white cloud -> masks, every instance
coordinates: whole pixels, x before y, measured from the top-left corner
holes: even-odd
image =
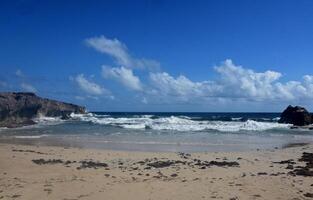
[[[230,59],[226,60],[219,65],[213,68],[217,74],[217,78],[213,80],[198,81],[194,81],[183,75],[175,77],[165,72],[157,72],[153,71],[149,73],[150,84],[146,85],[143,91],[143,85],[138,76],[134,75],[132,69],[146,69],[159,68],[160,64],[154,60],[140,59],[133,57],[129,54],[128,49],[125,44],[116,39],[110,39],[103,36],[86,39],[87,45],[104,54],[111,56],[120,67],[102,67],[102,75],[104,78],[116,80],[129,89],[143,92],[152,101],[157,101],[161,98],[168,102],[172,102],[176,100],[191,103],[197,100],[201,101],[214,99],[219,102],[241,101],[244,102],[267,102],[271,101],[282,102],[298,102],[304,100],[313,99],[313,76],[309,75],[305,75],[302,81],[293,81],[283,82],[279,80],[283,75],[279,72],[269,70],[262,72],[257,72],[251,69],[236,65]],[[141,101],[146,103],[146,97]]]
[[[102,76],[105,78],[107,78],[115,80],[119,82],[129,89],[137,91],[141,91],[142,89],[142,85],[140,79],[136,76],[134,75],[132,70],[124,67],[119,67],[121,68],[115,67],[112,68],[107,66],[102,66]]]
[[[36,93],[37,92],[36,88],[29,84],[25,83],[21,83],[21,85],[20,85],[23,90],[27,92],[31,92]]]
[[[172,100],[174,96],[177,100],[182,100],[186,101],[198,99],[213,98],[218,98],[219,100],[226,99],[239,99],[251,101],[269,101],[273,100],[278,101],[297,101],[305,99],[313,99],[313,76],[305,75],[302,82],[297,81],[279,82],[280,77],[282,76],[281,73],[269,70],[264,72],[255,72],[253,70],[234,65],[231,60],[226,60],[219,66],[213,67],[218,74],[218,78],[214,81],[210,80],[199,82],[195,82],[182,75],[176,78],[165,72],[161,73],[150,73],[151,87],[156,90],[154,96],[161,96],[169,98]]]
[[[19,68],[15,73],[15,75],[21,78],[25,77],[25,76],[21,70]]]
[[[305,84],[312,84],[313,82],[313,76],[311,75],[307,75],[303,76],[303,77]]]
[[[281,77],[281,73],[272,71],[266,71],[262,73],[257,73],[250,69],[246,69],[240,66],[235,66],[231,60],[226,60],[219,66],[213,67],[219,74],[219,80],[214,84],[220,86],[220,95],[223,96],[237,97],[258,98],[271,98],[273,94],[273,83]]]
[[[143,58],[139,59],[132,57],[128,52],[128,50],[125,44],[116,39],[111,39],[105,37],[105,36],[101,36],[99,37],[95,37],[86,39],[85,41],[87,45],[102,53],[106,54],[114,58],[116,63],[127,68],[140,68],[155,69],[159,68],[160,64],[156,61],[148,59]]]
[[[177,96],[185,96],[185,97],[197,95],[197,96],[202,95],[204,91],[205,93],[206,88],[204,87],[205,83],[197,82],[193,82],[184,76],[180,76],[176,78],[172,77],[168,73],[165,72],[161,73],[150,73],[150,79],[152,83],[153,87],[154,87],[160,92],[164,95]]]
[[[86,79],[83,74],[78,74],[74,79],[76,83],[77,83],[81,90],[82,90],[87,93],[91,95],[102,95],[106,90],[97,84],[93,82]]]
[[[90,46],[94,48],[98,51],[109,55],[115,58],[119,65],[120,64],[125,66],[129,66],[132,65],[130,56],[129,55],[127,52],[127,47],[117,39],[109,39],[103,36],[99,36],[101,37],[95,37],[87,39],[86,38],[86,43]]]

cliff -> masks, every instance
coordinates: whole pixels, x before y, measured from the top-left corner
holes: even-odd
[[[0,93],[0,127],[17,127],[27,125],[36,124],[32,119],[39,116],[56,117],[68,118],[71,113],[85,113],[85,108],[83,107],[68,103],[42,98],[37,96],[33,93],[11,92],[7,92],[3,93]]]

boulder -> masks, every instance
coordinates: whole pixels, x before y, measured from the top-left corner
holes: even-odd
[[[282,112],[279,122],[280,123],[285,123],[292,124],[296,126],[305,126],[313,123],[312,116],[304,107],[296,106],[294,107],[290,105]]]
[[[3,93],[0,93],[0,127],[17,127],[27,125],[36,124],[32,119],[40,116],[68,118],[71,113],[85,113],[85,108],[83,107],[68,103],[42,98],[37,96],[33,93],[17,92],[7,92]]]

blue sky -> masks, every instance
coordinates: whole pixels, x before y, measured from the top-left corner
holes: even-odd
[[[313,1],[268,1],[264,0],[246,1],[216,1],[166,1],[160,0],[138,1],[44,1],[20,0],[20,1],[0,1],[0,91],[32,91],[42,96],[84,105],[90,110],[115,111],[280,111],[289,104],[300,104],[313,110],[313,69],[312,65],[313,51]]]

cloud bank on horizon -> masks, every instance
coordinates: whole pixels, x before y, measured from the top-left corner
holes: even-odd
[[[189,104],[202,105],[230,105],[234,103],[244,105],[248,103],[251,105],[255,104],[267,104],[273,102],[284,104],[303,103],[313,100],[313,75],[304,75],[302,80],[298,81],[291,80],[286,82],[281,81],[282,73],[280,72],[269,70],[262,72],[257,72],[251,69],[236,64],[230,59],[226,59],[216,66],[212,66],[217,76],[215,79],[199,81],[194,81],[184,75],[180,75],[176,77],[165,71],[162,71],[161,64],[155,60],[144,58],[137,58],[132,56],[126,45],[117,39],[111,39],[103,36],[88,38],[83,41],[87,46],[104,55],[112,58],[113,62],[109,64],[104,62],[102,66],[94,66],[99,68],[99,73],[94,76],[100,77],[106,83],[112,83],[118,85],[121,89],[126,91],[127,99],[133,99],[137,104],[152,105],[156,104],[161,105]],[[75,95],[74,99],[83,101],[89,99],[100,101],[107,98],[111,101],[116,101],[122,97],[112,89],[105,84],[93,80],[94,75],[78,72],[70,77],[70,81],[79,91],[79,95]],[[29,83],[22,71],[18,70],[15,74],[19,81],[20,87],[23,91],[36,92],[40,92],[35,85]],[[8,83],[5,81],[0,81],[0,88],[8,88]]]

